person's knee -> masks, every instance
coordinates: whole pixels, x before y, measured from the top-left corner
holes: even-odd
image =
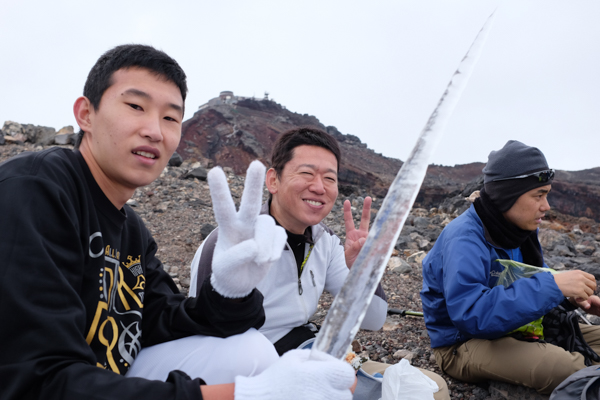
[[[221,338],[197,335],[167,342],[143,349],[133,365],[127,375],[131,377],[143,377],[148,379],[165,380],[171,370],[181,370],[194,378],[201,377],[209,384],[232,383],[237,375],[250,376],[257,375],[274,363],[278,358],[277,352],[267,338],[253,328],[244,333],[225,338]]]
[[[279,357],[272,343],[263,335],[253,328],[244,333],[230,337],[227,344],[228,353],[235,358],[239,368],[245,365],[247,370],[251,374],[256,371],[259,373],[276,361]]]
[[[550,394],[555,387],[572,374],[585,367],[583,360],[583,356],[574,355],[561,349],[560,353],[549,351],[542,356],[538,361],[537,365],[531,370],[531,377],[532,387],[540,393],[545,394]]]
[[[438,391],[434,393],[434,400],[450,400],[447,384],[443,377],[431,371],[419,368],[420,371],[435,382],[438,387]]]

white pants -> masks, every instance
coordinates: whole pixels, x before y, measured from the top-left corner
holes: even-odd
[[[259,374],[278,359],[278,355],[270,341],[253,328],[244,333],[226,338],[221,338],[197,335],[160,344],[145,348],[141,351],[126,375],[128,377],[142,377],[148,379],[165,381],[170,371],[175,370],[183,371],[193,379],[199,377],[209,384],[233,383],[236,376],[240,375],[248,377]]]

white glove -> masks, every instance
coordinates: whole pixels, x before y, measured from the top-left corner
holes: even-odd
[[[252,400],[256,399],[267,400],[304,400],[308,399],[315,400],[351,400],[353,396],[350,390],[355,380],[355,372],[349,364],[322,352],[315,351],[311,358],[311,350],[293,350],[286,353],[275,363],[258,375],[253,377],[246,377],[238,376],[235,380],[235,392],[234,399],[239,400]]]
[[[247,296],[265,276],[273,262],[277,261],[280,257],[287,239],[287,235],[282,227],[276,225],[273,218],[268,215],[259,215],[261,206],[265,167],[258,161],[253,161],[247,171],[244,190],[241,201],[239,212],[236,212],[235,205],[231,196],[225,175],[221,168],[213,168],[208,174],[208,179],[215,217],[219,227],[218,237],[213,256],[211,282],[214,289],[224,297],[233,298],[241,298]]]

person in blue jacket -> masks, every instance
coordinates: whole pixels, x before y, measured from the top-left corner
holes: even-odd
[[[519,279],[508,287],[496,284],[503,268],[497,259],[509,259],[540,267],[546,268],[537,234],[540,223],[550,207],[547,199],[554,175],[541,150],[511,139],[501,150],[491,152],[484,170],[484,187],[472,206],[445,228],[432,249],[423,261],[423,287],[421,295],[426,325],[437,363],[444,372],[457,379],[469,382],[495,380],[532,387],[541,393],[548,394],[563,380],[574,372],[586,367],[584,356],[578,352],[568,352],[561,347],[538,341],[519,340],[508,333],[543,316],[568,298],[573,306],[578,306],[593,314],[600,315],[600,299],[593,294],[596,287],[595,277],[578,269],[553,275],[543,272],[526,279]],[[580,325],[583,336],[590,347],[600,353],[600,331],[598,327]]]

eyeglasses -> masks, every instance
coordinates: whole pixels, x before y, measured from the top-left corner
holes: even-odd
[[[492,181],[500,181],[516,179],[521,179],[533,176],[537,177],[539,181],[540,182],[544,183],[549,181],[553,179],[555,174],[555,172],[552,168],[548,170],[540,171],[528,174],[504,178],[493,179]]]

